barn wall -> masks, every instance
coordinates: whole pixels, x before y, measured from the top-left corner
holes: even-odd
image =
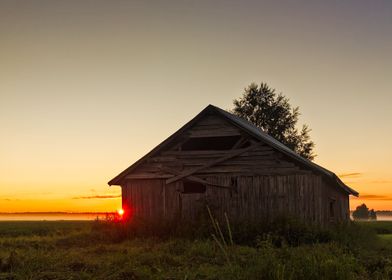
[[[166,169],[175,170],[181,172],[186,172],[203,166],[214,160],[216,160],[236,151],[246,148],[246,146],[239,146],[234,149],[222,150],[184,150],[180,147],[189,140],[204,137],[232,137],[234,136],[243,137],[248,146],[259,142],[255,147],[236,156],[199,171],[194,175],[207,176],[220,174],[225,175],[240,175],[245,176],[262,175],[305,174],[310,172],[272,147],[253,138],[228,122],[221,117],[215,116],[207,116],[196,123],[185,133],[173,142],[171,146],[146,160],[135,169],[126,177],[129,179],[166,179],[175,176]]]
[[[157,220],[162,219],[177,219],[181,218],[194,220],[201,214],[206,214],[205,203],[207,202],[218,218],[222,218],[226,211],[231,221],[250,221],[273,220],[276,216],[283,215],[295,216],[312,223],[325,224],[332,222],[340,222],[348,219],[348,196],[341,192],[317,175],[308,174],[306,175],[264,176],[210,176],[205,179],[212,183],[218,183],[233,186],[232,190],[208,186],[205,193],[199,194],[184,194],[180,192],[182,185],[181,181],[166,185],[164,179],[129,180],[123,190],[123,206],[132,208],[135,215],[147,219]],[[330,200],[334,200],[335,217],[330,217]]]
[[[324,215],[324,219],[326,222],[330,222],[334,223],[338,222],[347,221],[349,220],[349,196],[341,190],[327,182],[324,182],[323,187],[323,196],[324,200],[323,205],[324,209],[323,211]],[[333,204],[334,217],[331,217],[330,212],[330,205],[331,201]]]
[[[172,184],[166,185],[164,180],[154,179],[148,179],[146,180],[131,180],[127,181],[126,185],[122,187],[122,198],[123,209],[128,210],[132,213],[133,216],[137,216],[146,219],[173,219],[177,218],[179,207],[179,196],[180,194],[177,190],[179,186],[180,182],[177,182]]]
[[[123,185],[123,205],[131,207],[135,215],[148,219],[195,219],[201,213],[205,213],[205,203],[207,202],[218,217],[222,217],[226,211],[231,220],[247,221],[271,220],[278,215],[286,215],[297,216],[307,221],[322,224],[343,221],[349,219],[348,195],[339,190],[336,185],[311,172],[309,168],[300,164],[269,145],[253,137],[218,115],[207,115],[195,123],[181,135],[172,140],[170,145],[156,153],[146,159],[126,176]],[[181,193],[182,187],[181,179],[171,184],[172,178],[188,172],[197,180],[221,186],[222,188],[208,185],[205,193],[191,194]],[[196,151],[189,148],[189,141],[200,141],[205,137],[219,137],[219,145],[227,143],[228,139],[236,139],[234,145],[224,150],[214,144],[211,139],[209,144],[213,146],[199,146]],[[334,214],[331,218],[331,202]]]
[[[261,175],[299,174],[306,174],[310,172],[286,158],[281,154],[265,144],[260,143],[258,146],[251,150],[202,170],[194,173],[195,175],[208,176],[220,174],[251,176],[256,174]],[[128,178],[133,179],[170,178],[174,175],[164,169],[170,168],[182,172],[186,172],[202,166],[233,152],[230,149],[226,151],[165,151],[151,158],[146,162],[137,167]]]

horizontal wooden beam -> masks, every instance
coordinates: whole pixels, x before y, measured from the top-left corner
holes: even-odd
[[[196,182],[210,186],[222,188],[228,189],[232,189],[232,187],[230,186],[219,184],[209,182],[201,178],[194,176],[190,176],[186,178],[188,179],[187,180]],[[182,173],[179,171],[166,167],[160,167],[161,170],[165,172],[171,173],[175,175],[179,175]]]
[[[198,167],[195,168],[189,171],[184,172],[181,174],[173,178],[166,180],[166,183],[169,184],[179,180],[183,178],[188,177],[197,172],[217,164],[224,161],[241,154],[254,148],[260,145],[260,143],[259,142],[254,144],[243,149],[236,150],[232,150],[231,152],[220,158],[214,160],[202,166]]]
[[[165,179],[174,177],[174,175],[166,174],[156,174],[150,173],[152,174],[131,174],[125,177],[125,179]]]
[[[237,131],[229,130],[206,130],[204,131],[191,131],[190,134],[190,138],[210,137],[224,137],[234,136],[238,136],[242,135]]]
[[[196,157],[217,157],[227,155],[235,151],[237,151],[240,149],[231,149],[229,150],[196,150],[198,151],[193,150],[171,151],[165,151],[161,153],[161,156],[168,157],[178,157],[176,156],[185,157],[189,156]],[[260,143],[258,149],[253,152],[256,153],[267,153],[274,152],[274,150],[272,147],[264,145],[265,144]],[[251,143],[253,144],[257,144],[260,142],[255,142],[257,143]]]

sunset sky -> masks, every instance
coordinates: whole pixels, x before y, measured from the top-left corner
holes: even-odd
[[[362,202],[378,210],[392,210],[392,0],[282,1],[98,1],[59,1],[55,0],[37,1],[0,0],[0,212],[39,211],[113,211],[121,206],[120,187],[108,187],[108,181],[174,132],[210,103],[225,109],[231,109],[233,99],[241,96],[244,88],[252,82],[265,82],[290,98],[292,104],[301,108],[301,122],[309,124],[317,155],[315,162],[340,175],[342,180],[361,194],[360,198],[351,200],[351,209]]]

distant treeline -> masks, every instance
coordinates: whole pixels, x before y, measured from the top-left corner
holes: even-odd
[[[379,210],[381,211],[376,211],[376,214],[379,215],[388,216],[392,216],[392,211],[386,210]]]
[[[379,211],[375,211],[377,215],[386,216],[392,216],[392,211],[390,210],[377,210]],[[350,211],[350,215],[351,214],[355,211],[351,210],[353,211]]]

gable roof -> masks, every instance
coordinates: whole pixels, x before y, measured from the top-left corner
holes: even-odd
[[[168,138],[157,146],[152,150],[133,164],[107,183],[110,185],[120,185],[123,179],[146,159],[154,155],[169,145],[176,137],[189,128],[200,119],[206,115],[211,113],[220,115],[221,116],[232,124],[238,127],[257,139],[264,142],[287,156],[300,164],[305,166],[315,172],[325,176],[325,177],[349,194],[356,196],[360,194],[352,189],[341,181],[336,174],[302,157],[263,131],[259,128],[247,121],[224,110],[212,105],[209,105],[192,119]]]

